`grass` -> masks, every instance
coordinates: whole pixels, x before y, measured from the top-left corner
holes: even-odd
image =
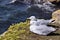
[[[29,31],[29,21],[27,19],[26,22],[21,22],[16,24],[12,24],[8,29],[5,34],[3,33],[5,35],[1,36],[0,35],[0,40],[60,40],[60,31],[59,30],[56,32],[54,33],[57,33],[49,36],[41,36],[33,33]]]

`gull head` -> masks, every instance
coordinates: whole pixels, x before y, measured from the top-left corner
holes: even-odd
[[[32,17],[26,18],[34,21],[36,21],[37,20],[35,16],[30,16]]]

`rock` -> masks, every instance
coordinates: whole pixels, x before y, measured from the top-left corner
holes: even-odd
[[[36,4],[42,1],[40,0],[12,0],[10,3],[18,2],[26,4],[35,4],[36,2]]]
[[[51,23],[53,24],[50,24],[56,26],[60,27],[60,10],[58,10],[52,13],[52,19],[56,20],[55,21]]]
[[[27,10],[28,14],[31,15],[31,14],[35,16],[37,16],[37,18],[46,19],[50,19],[53,11],[55,11],[55,9],[53,5],[52,7],[49,3],[48,5],[46,4],[44,5],[37,4],[30,6]]]
[[[37,4],[49,1],[50,2],[59,2],[60,0],[13,0],[9,3],[20,2],[21,3],[32,4]]]
[[[54,2],[59,2],[60,0],[48,0],[48,1],[53,2],[56,1]]]
[[[52,18],[56,20],[57,22],[59,20],[60,22],[60,10],[58,10],[52,13]]]

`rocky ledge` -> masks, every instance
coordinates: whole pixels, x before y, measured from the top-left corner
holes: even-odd
[[[52,19],[55,20],[55,21],[50,24],[56,27],[60,27],[60,9],[58,10],[56,10],[56,11],[52,13]]]

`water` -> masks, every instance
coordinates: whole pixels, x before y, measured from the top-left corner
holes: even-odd
[[[36,16],[38,18],[50,19],[51,17],[51,13],[55,10],[57,10],[53,7],[55,6],[50,6],[50,4],[46,5],[39,4],[33,5],[23,4],[21,3],[22,4],[18,3],[14,4],[16,3],[10,4],[8,3],[12,0],[0,0],[0,34],[6,31],[8,27],[12,24],[16,23],[23,22],[27,19],[26,18],[32,15]]]

